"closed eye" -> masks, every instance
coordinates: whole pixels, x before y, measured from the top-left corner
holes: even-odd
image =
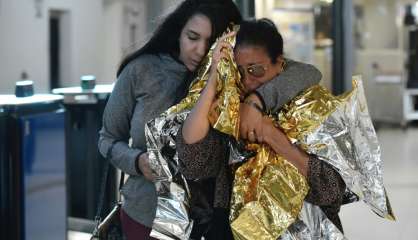
[[[197,33],[191,30],[190,29],[187,35],[190,40],[198,40],[200,37],[201,36]]]

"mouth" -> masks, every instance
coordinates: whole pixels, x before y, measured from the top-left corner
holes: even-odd
[[[257,89],[258,87],[257,85],[253,84],[243,84],[245,89],[247,92],[251,92]]]
[[[191,64],[195,66],[196,68],[200,63],[200,61],[195,60],[191,60]]]

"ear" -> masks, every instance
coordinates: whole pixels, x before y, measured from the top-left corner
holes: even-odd
[[[284,60],[284,59],[283,55],[279,55],[276,59],[276,63],[280,65],[282,65],[282,64]]]
[[[285,60],[284,59],[283,55],[279,55],[276,59],[276,64],[278,73],[282,72],[283,70],[283,65]]]

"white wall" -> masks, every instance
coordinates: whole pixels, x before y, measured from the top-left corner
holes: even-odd
[[[66,13],[64,19],[67,28],[63,29],[66,45],[62,47],[63,58],[67,60],[62,71],[62,78],[64,86],[70,86],[79,83],[78,77],[83,74],[96,74],[100,80],[102,76],[100,68],[102,55],[100,40],[100,33],[102,21],[102,0],[91,0],[87,1],[79,0],[58,0],[40,1],[39,17],[34,1],[28,0],[15,0],[11,1],[3,1],[1,6],[0,21],[0,93],[12,93],[14,89],[14,82],[18,80],[22,71],[26,71],[31,79],[35,81],[35,93],[44,93],[49,91],[49,10],[57,10]]]
[[[45,63],[47,60],[47,26],[44,15],[43,19],[35,18],[35,7],[33,2],[29,3],[25,0],[15,0],[13,1],[2,1],[0,13],[0,93],[12,93],[14,90],[14,82],[19,79],[20,75],[23,70],[29,74],[29,77],[37,81],[35,90],[44,92],[47,88],[47,74],[48,70]],[[19,9],[19,11],[13,10],[14,9]]]
[[[103,30],[103,61],[103,74],[100,83],[111,83],[115,80],[117,68],[121,58],[122,58],[122,38],[123,16],[122,17],[123,9],[123,3],[120,1],[112,1],[104,5],[104,9]]]
[[[86,74],[96,75],[98,83],[112,83],[115,79],[116,69],[120,62],[127,44],[126,40],[129,36],[126,25],[137,20],[137,31],[138,39],[144,38],[146,30],[146,5],[153,0],[25,0],[0,0],[0,94],[9,94],[14,92],[15,81],[19,80],[22,71],[28,72],[29,78],[35,81],[35,93],[45,93],[49,91],[49,11],[57,11],[62,13],[62,32],[61,61],[63,65],[61,69],[61,82],[64,87],[78,85],[80,76]],[[137,15],[132,18],[131,10],[135,10]],[[40,3],[38,12],[36,2]]]

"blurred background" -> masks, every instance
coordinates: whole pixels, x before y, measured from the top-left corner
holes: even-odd
[[[91,223],[96,214],[102,177],[107,167],[97,150],[97,133],[101,126],[102,112],[113,86],[118,65],[123,57],[143,45],[163,17],[174,9],[180,0],[0,0],[0,214],[0,239],[88,239]],[[236,2],[245,18],[271,18],[277,25],[284,38],[285,56],[315,65],[323,74],[322,84],[337,94],[351,89],[351,75],[361,75],[364,82],[369,111],[378,133],[383,159],[384,182],[396,216],[397,222],[381,219],[360,202],[344,206],[340,212],[347,239],[416,239],[418,234],[418,176],[418,127],[418,0],[237,0]],[[111,207],[115,197],[118,173],[111,169],[109,175],[109,186],[105,198],[105,212]]]

